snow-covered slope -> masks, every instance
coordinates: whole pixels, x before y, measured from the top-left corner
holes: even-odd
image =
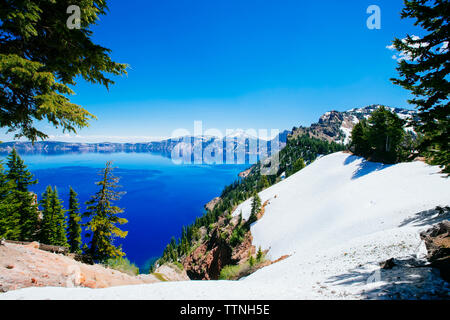
[[[450,205],[450,180],[443,178],[438,169],[420,162],[385,165],[365,161],[361,158],[343,153],[336,153],[321,158],[294,175],[260,193],[262,201],[269,201],[264,216],[251,227],[255,245],[269,250],[269,257],[273,260],[289,253],[289,258],[262,269],[239,281],[197,281],[166,283],[98,289],[72,288],[32,288],[15,291],[0,295],[0,299],[35,298],[86,299],[295,299],[328,298],[332,299],[353,298],[409,298],[448,295],[449,286],[428,268],[395,268],[391,270],[380,270],[378,263],[389,258],[423,257],[426,253],[418,232],[425,229],[443,218],[428,210],[440,206]],[[248,218],[250,211],[250,201],[246,201],[237,208],[235,215],[242,211],[244,218]]]

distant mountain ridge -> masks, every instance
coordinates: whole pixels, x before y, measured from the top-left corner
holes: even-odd
[[[260,140],[244,133],[235,135],[230,137],[220,138],[209,136],[188,136],[144,143],[113,143],[109,142],[97,143],[83,143],[48,141],[39,141],[34,143],[18,141],[6,142],[0,144],[0,154],[8,154],[14,147],[20,154],[72,154],[93,152],[102,153],[127,152],[128,153],[158,153],[164,156],[171,157],[172,153],[177,146],[183,150],[182,153],[188,148],[194,149],[201,144],[202,149],[206,150],[210,147],[214,146],[220,149],[224,154],[227,148],[232,151],[236,151],[240,148],[245,147],[245,154],[247,158],[251,155],[261,155],[268,151],[271,152],[272,142],[277,140],[281,143],[279,149],[284,148],[288,136],[291,132],[286,130],[272,140]]]
[[[211,136],[188,137],[171,138],[160,141],[155,141],[144,143],[112,143],[108,142],[98,143],[77,143],[67,142],[45,141],[36,142],[34,145],[30,142],[7,142],[0,144],[0,154],[5,154],[10,152],[14,147],[19,153],[32,154],[53,154],[97,152],[101,153],[128,152],[142,153],[151,152],[158,153],[170,157],[174,148],[182,142],[187,142],[192,147],[202,144],[203,150],[212,144],[216,144],[223,147],[225,153],[225,137],[223,139]],[[304,134],[308,134],[313,137],[345,144],[349,142],[352,129],[361,119],[368,118],[373,111],[380,107],[380,105],[372,105],[361,108],[354,108],[344,112],[334,110],[327,112],[320,117],[318,122],[312,124],[308,127],[294,127],[291,131],[286,130],[277,135],[280,142],[280,151],[286,144],[288,137],[294,137]],[[243,132],[231,136],[231,150],[236,151],[244,142],[246,150],[246,156],[260,154],[263,150],[258,146],[257,151],[249,149],[249,145],[255,145],[257,138]],[[399,108],[385,107],[404,119],[417,119],[417,111]],[[271,153],[271,145],[268,140],[267,147]]]

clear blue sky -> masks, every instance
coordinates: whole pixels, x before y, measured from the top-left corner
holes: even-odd
[[[399,19],[403,0],[340,0],[317,1],[287,0],[167,0],[162,1],[130,0],[110,0],[110,11],[94,28],[95,42],[112,49],[113,60],[130,64],[128,76],[116,79],[116,84],[108,91],[103,87],[79,80],[73,102],[82,105],[99,118],[88,128],[80,131],[78,141],[138,141],[170,135],[176,128],[185,128],[192,131],[194,120],[202,120],[204,128],[286,129],[315,122],[322,113],[331,110],[342,110],[376,104],[410,108],[406,102],[408,95],[404,89],[395,86],[388,80],[396,74],[393,53],[386,48],[394,37],[421,33],[410,21]],[[367,7],[374,4],[381,8],[381,30],[370,30],[366,27]],[[63,137],[61,132],[41,125],[56,140],[75,140]],[[10,139],[0,134],[2,141]]]

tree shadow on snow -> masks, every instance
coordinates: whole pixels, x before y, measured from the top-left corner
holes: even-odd
[[[441,222],[450,218],[450,207],[435,207],[437,208],[419,212],[410,217],[407,218],[400,223],[399,228],[410,224],[416,226],[424,226]]]
[[[364,176],[374,172],[383,170],[392,166],[392,164],[386,164],[374,162],[371,162],[364,159],[362,159],[361,163],[360,163],[355,171],[352,176],[352,179],[357,179]],[[356,156],[352,155],[346,158],[344,162],[344,165],[348,165],[361,158],[361,157]]]
[[[405,258],[403,259],[395,259],[396,264],[391,270],[386,270],[379,268],[373,271],[359,267],[352,269],[345,273],[335,276],[329,278],[325,283],[341,289],[352,288],[353,293],[361,295],[363,299],[395,300],[400,299],[414,300],[419,299],[426,299],[441,300],[450,298],[450,284],[441,278],[439,270],[423,265],[423,262],[413,258]]]
[[[351,155],[347,157],[344,162],[344,165],[348,165],[357,160],[361,158],[360,157],[353,155]]]

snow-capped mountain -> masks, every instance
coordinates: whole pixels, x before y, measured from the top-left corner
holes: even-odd
[[[380,105],[373,105],[361,108],[354,108],[344,112],[338,111],[329,111],[320,117],[318,123],[314,123],[309,127],[304,127],[294,128],[293,133],[294,136],[306,133],[308,133],[315,137],[345,144],[349,142],[352,129],[360,120],[369,118],[371,113],[380,107]],[[385,108],[397,114],[401,119],[406,120],[416,119],[417,115],[417,111],[398,108],[394,108],[385,106]]]

